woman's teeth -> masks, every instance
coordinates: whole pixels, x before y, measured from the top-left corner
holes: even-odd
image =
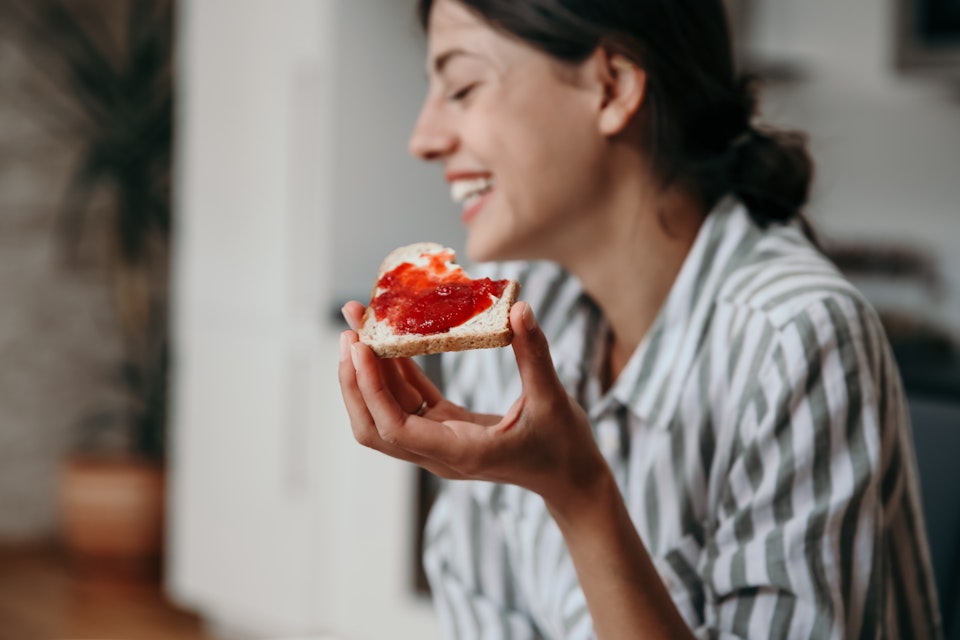
[[[491,178],[476,178],[475,179],[457,180],[451,184],[451,195],[454,201],[464,206],[470,206],[493,188],[494,184]]]

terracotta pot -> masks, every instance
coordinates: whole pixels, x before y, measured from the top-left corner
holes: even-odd
[[[59,492],[63,543],[73,566],[90,577],[114,578],[128,580],[152,580],[159,577],[163,544],[165,488],[165,474],[161,466],[147,461],[126,458],[122,459],[72,457],[65,460],[61,469]]]

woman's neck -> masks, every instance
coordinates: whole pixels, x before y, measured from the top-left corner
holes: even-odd
[[[630,180],[609,191],[609,199],[589,215],[593,223],[588,241],[580,243],[581,250],[565,257],[561,262],[566,269],[578,277],[587,293],[599,306],[611,328],[612,333],[607,380],[612,384],[655,321],[695,240],[706,214],[698,199],[681,189],[655,190],[649,181]]]

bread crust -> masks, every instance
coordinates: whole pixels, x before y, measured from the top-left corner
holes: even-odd
[[[364,312],[359,333],[361,342],[368,345],[379,358],[408,357],[446,352],[503,347],[512,343],[513,334],[509,320],[510,309],[519,297],[520,283],[511,280],[492,307],[473,319],[446,332],[428,335],[412,334],[396,334],[392,330],[384,331],[385,325],[378,323],[370,305]],[[432,253],[450,250],[436,243],[418,243],[393,250],[383,261],[377,275],[377,282],[386,273],[401,263],[425,253]],[[482,327],[475,326],[477,318],[485,321]],[[377,288],[375,283],[371,296],[371,301],[376,296]],[[491,326],[490,319],[496,319],[495,323]]]

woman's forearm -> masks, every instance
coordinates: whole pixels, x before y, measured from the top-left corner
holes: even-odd
[[[675,606],[631,520],[625,504],[609,469],[605,468],[591,487],[556,499],[547,499],[547,505],[562,533],[571,556],[592,617],[597,637],[602,640],[649,638],[693,638],[692,634]]]

